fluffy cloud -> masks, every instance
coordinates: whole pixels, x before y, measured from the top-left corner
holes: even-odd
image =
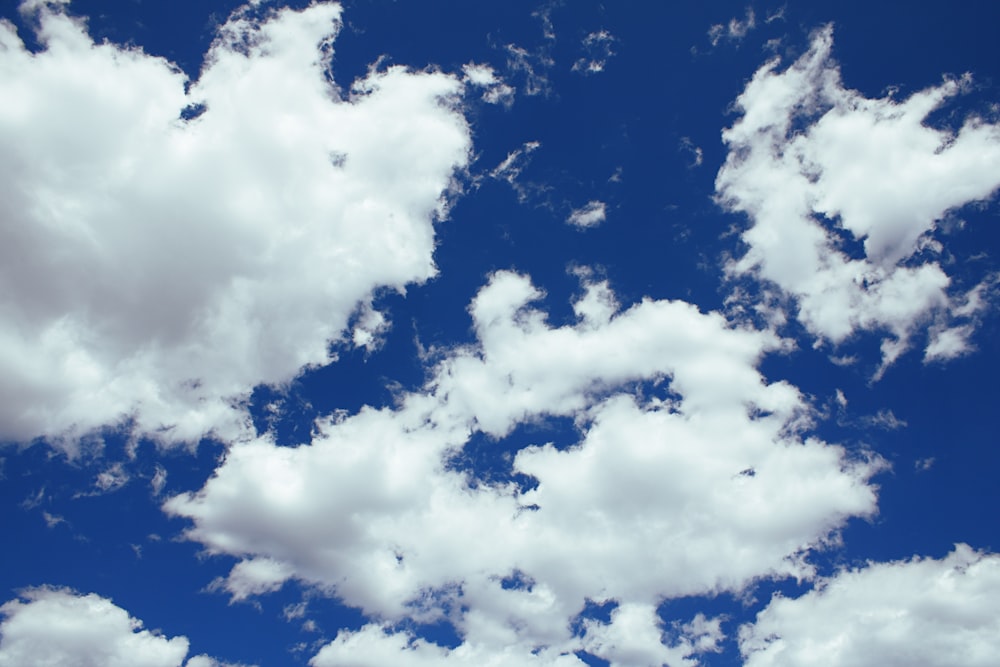
[[[318,2],[301,11],[267,11],[253,6],[237,10],[220,30],[197,81],[190,81],[168,62],[136,49],[92,42],[83,25],[51,4],[35,5],[40,52],[29,52],[8,23],[0,24],[0,84],[7,100],[0,111],[0,190],[5,204],[0,220],[0,422],[4,441],[66,436],[67,448],[81,433],[128,418],[139,433],[167,442],[191,442],[208,433],[229,439],[246,434],[248,418],[238,404],[256,384],[288,382],[304,367],[330,362],[330,342],[341,338],[352,314],[382,285],[397,289],[433,276],[434,220],[442,215],[454,170],[468,163],[469,129],[455,102],[463,83],[441,72],[372,71],[347,92],[336,89],[327,77],[340,15],[339,5]]]
[[[952,553],[941,560],[919,559],[869,565],[865,568],[845,571],[821,583],[817,589],[797,599],[777,597],[758,616],[754,624],[741,627],[740,646],[748,667],[771,667],[788,666],[860,667],[902,664],[914,667],[981,666],[994,665],[1000,652],[1000,556],[980,554],[965,545],[958,545]]]
[[[522,645],[498,646],[465,643],[451,651],[413,636],[406,632],[395,632],[375,624],[370,624],[355,632],[341,631],[334,641],[322,648],[309,664],[313,667],[374,667],[389,664],[411,667],[450,665],[474,667],[581,667],[585,664],[569,645],[559,648]],[[716,642],[722,638],[718,620],[707,621],[702,615],[680,627],[679,640],[672,646],[665,646],[662,637],[664,628],[652,605],[623,605],[612,612],[610,624],[586,621],[586,637],[582,650],[607,660],[612,667],[643,667],[647,666],[692,667],[697,664],[697,654],[716,650]]]
[[[587,622],[587,651],[608,661],[613,667],[667,665],[671,667],[693,667],[699,664],[694,654],[717,651],[717,643],[723,638],[719,619],[708,620],[700,614],[692,622],[681,626],[681,638],[674,646],[666,646],[663,641],[664,628],[653,605],[643,604],[630,604],[620,606],[612,612],[610,623],[602,624]]]
[[[808,52],[782,72],[776,59],[759,69],[736,102],[743,116],[722,135],[731,152],[716,179],[718,200],[726,209],[747,214],[752,224],[742,235],[747,251],[726,267],[733,276],[750,275],[777,286],[796,301],[798,319],[818,338],[837,344],[861,330],[888,333],[882,344],[883,368],[905,350],[918,326],[933,320],[926,359],[945,359],[965,352],[973,327],[970,321],[984,287],[975,288],[966,294],[954,294],[952,281],[934,256],[942,246],[932,237],[938,222],[952,209],[990,196],[1000,185],[1000,127],[971,116],[958,131],[928,127],[927,116],[962,88],[963,81],[949,80],[897,102],[892,96],[872,100],[844,87],[836,64],[831,58],[832,30],[828,27],[816,33]]]
[[[93,594],[81,595],[63,589],[38,588],[25,591],[19,599],[12,600],[0,607],[3,620],[0,624],[0,667],[29,667],[35,665],[49,667],[181,667],[188,652],[189,641],[184,637],[169,638],[144,629],[142,623],[108,600]],[[212,667],[223,664],[205,656],[196,656],[187,662],[186,667]]]
[[[385,665],[397,665],[401,667],[435,667],[439,666],[478,667],[582,667],[586,664],[574,655],[566,652],[560,653],[545,649],[537,651],[522,646],[497,648],[464,644],[453,651],[415,637],[405,632],[393,632],[372,623],[355,632],[340,632],[334,641],[324,647],[310,662],[311,667],[381,667]]]
[[[540,646],[553,664],[577,664],[571,652],[589,647],[621,665],[643,664],[637,655],[669,655],[678,666],[692,653],[712,647],[710,621],[695,619],[676,645],[634,647],[622,639],[641,625],[648,636],[659,636],[654,609],[660,598],[739,590],[758,577],[813,576],[806,554],[833,538],[848,517],[870,515],[875,509],[875,489],[867,482],[881,462],[849,456],[845,449],[800,436],[809,412],[794,386],[765,382],[755,367],[762,355],[784,345],[773,333],[730,327],[722,317],[681,302],[645,300],[622,311],[607,283],[585,280],[573,324],[553,328],[531,303],[543,295],[525,276],[501,271],[481,290],[470,307],[478,344],[446,352],[423,391],[405,395],[396,408],[364,409],[353,416],[324,420],[311,444],[279,448],[267,437],[235,445],[203,490],[170,498],[165,511],[194,522],[185,535],[213,553],[241,558],[225,585],[235,598],[272,589],[290,577],[309,583],[389,623],[342,635],[316,657],[316,665],[357,664],[355,645],[371,647],[370,655],[397,655],[381,663],[426,664],[445,656],[461,664],[520,664]],[[574,417],[580,440],[567,450],[543,442],[510,453],[508,476],[491,482],[453,464],[471,438],[491,438],[499,449],[517,425],[550,417]],[[418,641],[390,625],[403,620],[452,622],[464,642],[453,651]],[[582,639],[570,629],[588,600],[617,601],[621,608],[608,624],[588,620]]]

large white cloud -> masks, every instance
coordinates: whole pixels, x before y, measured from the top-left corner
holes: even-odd
[[[741,627],[740,646],[748,667],[810,666],[839,667],[879,667],[885,665],[906,665],[910,667],[984,667],[995,664],[1000,653],[1000,555],[979,553],[964,545],[957,545],[951,554],[940,560],[927,558],[868,565],[863,568],[845,571],[820,583],[816,589],[797,599],[777,597],[758,615],[755,623]]]
[[[434,219],[442,215],[454,170],[467,164],[470,132],[456,102],[463,85],[455,76],[396,68],[371,72],[345,93],[328,81],[332,41],[340,24],[340,6],[319,2],[301,11],[239,9],[220,30],[197,81],[190,81],[170,63],[136,49],[92,42],[82,23],[40,2],[35,8],[41,51],[29,53],[10,23],[0,23],[0,82],[5,100],[0,112],[0,359],[0,440],[25,440],[42,435],[71,441],[90,430],[128,418],[138,432],[168,442],[195,441],[208,432],[229,439],[245,434],[247,417],[237,405],[256,384],[288,382],[304,367],[330,362],[329,343],[342,335],[350,317],[380,285],[398,289],[433,276]]]
[[[240,557],[226,585],[236,599],[272,590],[291,577],[309,583],[389,624],[341,636],[317,658],[317,664],[358,664],[346,658],[355,644],[378,645],[378,651],[405,651],[398,664],[419,664],[445,654],[461,665],[465,655],[527,655],[540,646],[557,662],[584,648],[622,665],[645,664],[629,655],[671,655],[678,665],[704,647],[704,619],[689,622],[688,638],[671,647],[622,647],[621,638],[644,623],[644,636],[660,637],[654,607],[661,598],[739,590],[759,576],[813,576],[806,554],[831,539],[849,517],[870,515],[875,509],[875,490],[867,481],[882,463],[849,456],[845,449],[801,436],[809,410],[793,386],[765,381],[755,367],[763,354],[784,344],[770,332],[733,328],[718,314],[706,314],[683,302],[645,300],[622,311],[606,282],[588,282],[576,303],[577,323],[553,328],[531,302],[542,295],[525,276],[501,271],[481,290],[470,307],[479,344],[446,352],[424,391],[405,395],[396,409],[364,409],[354,416],[327,420],[309,445],[278,447],[267,437],[235,445],[203,490],[170,498],[164,509],[194,521],[186,535],[213,553]],[[502,441],[519,423],[565,415],[576,419],[581,439],[568,450],[541,443],[515,452],[510,471],[535,478],[534,488],[482,480],[447,465],[475,432]],[[464,641],[459,650],[416,644],[391,626],[401,620],[431,621],[443,618],[453,623]],[[622,605],[610,624],[590,622],[584,639],[570,629],[588,598]]]
[[[0,667],[182,667],[215,667],[223,664],[207,656],[196,656],[184,663],[190,644],[185,637],[169,638],[142,628],[144,624],[107,599],[94,594],[81,595],[64,589],[37,588],[22,592],[20,599],[11,600],[0,607]]]
[[[838,344],[859,331],[887,332],[882,347],[884,368],[906,349],[915,330],[932,320],[926,359],[950,358],[968,350],[974,312],[969,295],[956,294],[951,279],[934,256],[941,244],[932,233],[949,210],[989,197],[1000,185],[1000,127],[971,116],[957,132],[928,126],[927,116],[962,88],[962,80],[949,80],[899,101],[890,96],[873,100],[843,86],[838,67],[831,57],[832,29],[828,27],[815,33],[810,50],[789,67],[779,72],[777,59],[760,68],[735,103],[743,115],[722,134],[730,152],[716,179],[718,200],[726,209],[746,213],[752,223],[742,236],[747,252],[727,265],[732,275],[751,275],[776,286],[795,299],[798,319],[818,338]],[[968,294],[982,296],[982,287]]]

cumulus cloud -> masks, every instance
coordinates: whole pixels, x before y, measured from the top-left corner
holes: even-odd
[[[353,633],[343,632],[314,658],[314,665],[359,664],[418,664],[579,664],[572,652],[589,648],[624,665],[635,655],[666,656],[675,661],[714,647],[719,628],[703,617],[689,622],[671,645],[624,638],[641,625],[644,638],[658,636],[654,607],[665,597],[736,591],[760,577],[813,577],[808,552],[829,542],[848,518],[873,514],[876,489],[867,481],[883,464],[803,435],[809,409],[794,386],[764,380],[756,367],[761,356],[784,345],[772,332],[731,327],[723,317],[681,302],[645,300],[622,310],[607,282],[584,277],[583,293],[574,304],[578,322],[554,328],[532,303],[543,295],[525,275],[499,271],[469,306],[478,343],[444,353],[423,390],[400,397],[400,405],[322,420],[311,443],[279,448],[266,436],[235,445],[203,489],[168,499],[164,510],[193,522],[185,534],[213,554],[240,558],[224,585],[234,597],[270,590],[291,578],[312,585],[383,621]],[[508,473],[490,481],[454,464],[471,438],[491,438],[500,449],[518,424],[565,416],[575,420],[580,436],[569,449],[543,442],[511,451]],[[450,621],[463,641],[451,650],[419,640],[393,625],[403,621]],[[588,600],[615,601],[621,610],[608,623],[589,620],[582,638],[570,629]]]
[[[571,225],[581,228],[595,227],[605,221],[606,217],[606,206],[604,202],[596,200],[592,200],[585,205],[572,211],[566,222]]]
[[[614,666],[665,665],[672,667],[695,667],[700,663],[694,656],[700,653],[719,651],[718,643],[723,639],[719,619],[708,620],[701,613],[691,622],[680,627],[680,638],[672,645],[666,645],[662,639],[666,630],[653,605],[645,604],[627,604],[614,609],[608,625],[587,621],[587,652],[604,659]]]
[[[44,665],[48,667],[188,667],[219,667],[223,664],[205,656],[194,657],[184,664],[190,642],[184,637],[170,638],[143,628],[143,623],[107,599],[93,594],[81,595],[65,589],[35,588],[23,592],[18,599],[12,600],[0,607],[3,620],[0,624],[0,667],[22,667],[32,665]]]
[[[496,647],[464,644],[453,650],[432,643],[406,632],[394,632],[376,624],[369,624],[355,632],[344,631],[338,634],[334,641],[324,646],[309,663],[311,667],[381,667],[385,665],[404,667],[434,667],[438,666],[477,667],[581,667],[587,664],[571,653],[554,651],[547,648],[536,650],[522,646]]]
[[[82,24],[51,4],[32,4],[41,51],[29,53],[10,23],[0,24],[0,82],[7,100],[0,111],[0,189],[5,205],[0,217],[0,440],[26,440],[45,435],[71,449],[74,437],[127,419],[137,432],[165,443],[196,441],[207,433],[228,439],[246,436],[251,426],[241,403],[257,383],[285,383],[306,367],[330,362],[330,343],[343,337],[349,318],[377,287],[402,288],[433,276],[434,220],[446,213],[446,194],[454,171],[468,163],[469,129],[455,102],[464,85],[455,76],[395,68],[371,72],[345,92],[334,88],[326,76],[340,19],[340,6],[320,1],[301,11],[238,9],[220,29],[197,81],[189,81],[171,63],[135,48],[93,43]]]
[[[943,359],[963,353],[975,326],[968,309],[991,279],[963,294],[956,294],[951,279],[934,256],[941,243],[931,236],[947,211],[990,196],[1000,185],[1000,127],[972,116],[956,131],[928,126],[927,116],[962,88],[963,80],[949,80],[898,101],[891,96],[872,100],[844,87],[832,55],[832,29],[827,27],[815,33],[809,51],[782,72],[776,58],[759,69],[735,103],[742,116],[722,134],[730,152],[716,179],[717,199],[725,209],[746,214],[751,223],[741,236],[747,251],[726,266],[730,276],[751,276],[780,288],[795,300],[798,320],[820,340],[838,344],[860,331],[883,332],[881,372],[910,346],[912,337],[921,326],[933,321],[926,359]]]
[[[858,667],[903,664],[914,667],[984,667],[995,664],[1000,648],[1000,555],[978,553],[966,545],[957,545],[953,552],[941,560],[927,558],[876,564],[843,572],[822,582],[816,589],[797,599],[777,597],[758,615],[755,622],[741,627],[739,640],[746,667],[768,667],[791,666]]]
[[[354,325],[352,332],[352,341],[355,346],[371,352],[380,348],[384,340],[384,336],[390,328],[391,324],[387,317],[384,313],[373,308],[371,303],[364,303]]]

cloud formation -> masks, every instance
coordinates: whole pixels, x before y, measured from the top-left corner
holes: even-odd
[[[224,667],[222,663],[203,655],[184,661],[190,642],[184,637],[169,638],[142,628],[143,623],[109,600],[93,594],[81,595],[65,589],[35,588],[22,593],[19,598],[0,605],[0,667],[23,667],[31,665],[44,665],[48,667],[186,667]]]
[[[595,227],[605,221],[606,217],[606,205],[603,201],[593,200],[585,205],[572,211],[567,219],[568,224],[581,228]]]
[[[485,64],[469,63],[463,66],[464,80],[467,84],[485,89],[481,98],[486,102],[492,104],[501,104],[508,108],[513,105],[515,94],[515,89],[504,82],[502,78],[498,76],[493,68]]]
[[[0,189],[5,202],[0,229],[0,419],[2,440],[26,440],[45,435],[72,450],[79,435],[127,420],[137,433],[166,443],[193,442],[210,433],[227,440],[247,436],[249,419],[240,405],[257,383],[286,383],[303,369],[331,361],[330,343],[340,339],[351,316],[379,286],[400,289],[433,276],[434,220],[444,215],[453,172],[468,163],[470,132],[456,102],[463,85],[455,76],[395,67],[370,73],[344,92],[330,84],[331,43],[340,25],[340,5],[319,2],[301,11],[241,8],[221,27],[197,81],[189,81],[171,63],[133,48],[94,43],[81,23],[48,4],[33,6],[41,51],[29,52],[9,23],[0,24],[0,84],[7,100],[0,112]]]
[[[768,285],[775,285],[794,300],[797,318],[817,339],[837,345],[861,331],[883,332],[881,372],[911,345],[911,338],[923,326],[928,331],[925,359],[946,359],[968,351],[976,313],[995,279],[988,277],[967,292],[958,291],[936,257],[943,247],[934,230],[949,211],[992,195],[1000,184],[1000,126],[972,116],[956,131],[928,126],[928,115],[962,90],[963,80],[949,80],[897,102],[892,96],[873,100],[843,86],[837,64],[831,59],[832,27],[815,32],[809,51],[782,72],[776,59],[760,68],[735,103],[742,116],[722,134],[730,152],[716,179],[717,199],[726,210],[747,214],[751,224],[741,236],[747,251],[726,266],[730,276],[751,276]]]
[[[574,307],[577,323],[553,328],[531,303],[543,295],[524,275],[499,271],[469,306],[479,343],[445,353],[424,390],[403,396],[398,408],[364,409],[352,416],[323,420],[312,443],[279,448],[267,437],[235,445],[203,489],[167,500],[165,511],[193,521],[186,535],[210,552],[240,558],[224,585],[236,599],[270,590],[293,578],[328,592],[386,623],[340,636],[316,658],[316,665],[344,664],[356,645],[373,646],[371,655],[400,652],[398,664],[433,662],[443,656],[460,665],[467,656],[493,656],[494,664],[515,664],[540,646],[551,659],[538,664],[571,664],[572,651],[585,649],[617,661],[623,632],[659,637],[659,619],[651,611],[662,598],[740,590],[758,577],[813,577],[807,554],[831,541],[847,518],[875,512],[875,489],[868,482],[882,462],[801,435],[809,410],[794,386],[765,382],[755,367],[762,355],[783,345],[771,332],[731,328],[722,317],[681,302],[644,300],[623,311],[606,282],[587,282]],[[518,426],[552,417],[574,418],[580,439],[568,448],[542,443],[509,451],[507,472],[488,478],[455,464],[471,438],[491,438],[499,449]],[[394,623],[450,621],[464,641],[454,650],[410,640]],[[685,619],[690,628],[678,645],[642,648],[650,655],[688,655],[704,648],[705,619]],[[582,639],[570,629],[588,600],[613,602],[621,610],[607,623],[590,622]]]
[[[587,34],[581,44],[584,55],[577,59],[572,66],[572,71],[587,75],[603,72],[609,59],[615,55],[613,45],[616,41],[613,35],[605,29]]]
[[[816,589],[797,599],[777,597],[758,615],[755,623],[740,628],[740,646],[747,667],[769,667],[796,666],[853,667],[900,664],[916,667],[983,667],[994,664],[1000,651],[1000,556],[980,554],[966,545],[957,545],[952,553],[940,560],[915,558],[911,560],[870,564],[863,568],[844,571],[819,583]]]

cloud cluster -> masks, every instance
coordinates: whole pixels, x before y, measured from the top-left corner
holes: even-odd
[[[816,589],[797,599],[777,597],[758,615],[755,623],[740,628],[740,647],[748,667],[812,666],[837,667],[900,664],[916,667],[944,667],[954,665],[981,667],[994,664],[1000,652],[1000,556],[979,553],[965,545],[957,545],[952,553],[940,560],[922,559],[875,564],[859,569],[844,571],[820,583]]]
[[[142,628],[144,624],[108,600],[93,594],[82,595],[63,589],[37,588],[22,592],[20,599],[11,600],[0,607],[0,667],[23,667],[29,665],[44,665],[48,667],[186,667],[224,667],[223,663],[202,654],[183,661],[189,650],[189,641],[184,637],[169,638]]]
[[[782,72],[776,59],[759,69],[735,103],[742,116],[722,134],[730,153],[716,180],[718,201],[728,210],[747,214],[751,224],[741,236],[747,251],[726,266],[731,276],[749,275],[777,287],[795,301],[799,321],[820,340],[838,344],[860,331],[883,331],[883,369],[905,351],[920,326],[929,330],[925,359],[947,359],[967,351],[975,315],[992,283],[990,278],[968,292],[956,294],[950,278],[935,257],[942,247],[932,232],[950,210],[990,196],[1000,185],[1000,126],[970,116],[957,132],[928,126],[928,115],[962,89],[963,81],[949,80],[897,102],[892,96],[872,100],[843,86],[837,64],[831,59],[832,29],[827,27],[815,33],[809,51]]]
[[[584,55],[577,59],[572,66],[572,71],[587,75],[603,72],[609,59],[615,55],[613,48],[615,37],[605,29],[587,34],[583,39],[581,44]]]
[[[376,287],[402,288],[433,276],[434,220],[444,214],[453,172],[469,161],[470,131],[455,102],[463,87],[455,76],[395,68],[371,72],[344,93],[330,82],[331,43],[340,25],[340,6],[322,1],[300,11],[241,8],[222,26],[197,81],[190,81],[169,62],[136,49],[92,42],[83,24],[55,5],[33,4],[41,51],[29,52],[9,23],[0,24],[0,84],[7,100],[0,111],[0,285],[0,440],[59,439],[71,450],[78,435],[128,419],[138,433],[166,442],[189,442],[211,433],[228,440],[246,435],[248,419],[239,404],[258,383],[285,383],[306,367],[331,361],[330,343],[341,338],[352,314],[369,302]]]
[[[606,282],[586,281],[574,307],[578,322],[554,328],[532,303],[543,295],[524,275],[499,271],[469,306],[479,343],[451,350],[440,360],[424,390],[402,396],[398,408],[364,409],[352,416],[324,420],[311,443],[279,448],[267,436],[233,446],[219,469],[200,491],[177,496],[164,503],[166,512],[192,520],[186,535],[213,553],[240,558],[224,585],[236,599],[273,590],[292,578],[308,583],[383,621],[355,633],[343,633],[316,657],[315,665],[356,664],[357,646],[396,664],[514,664],[578,664],[572,652],[583,649],[620,664],[645,664],[625,655],[671,656],[672,665],[711,647],[718,630],[708,618],[687,619],[672,646],[636,638],[662,636],[655,606],[661,598],[739,590],[758,577],[812,577],[808,551],[826,544],[849,517],[870,515],[875,509],[875,489],[867,480],[882,466],[880,460],[849,455],[843,448],[798,435],[809,411],[794,386],[765,382],[755,367],[762,355],[783,345],[771,332],[730,327],[722,317],[682,302],[645,300],[623,310]],[[508,451],[508,475],[487,479],[454,464],[471,438],[486,438],[501,450],[517,426],[551,417],[574,418],[580,439],[569,449],[544,442]],[[448,620],[464,640],[454,651],[416,640],[394,624]],[[589,599],[618,605],[609,623],[587,620],[583,637],[571,629]]]
[[[469,63],[463,66],[464,80],[467,84],[485,89],[481,99],[490,104],[501,104],[509,109],[513,105],[515,94],[515,89],[504,82],[502,78],[498,76],[493,68],[485,64]]]

